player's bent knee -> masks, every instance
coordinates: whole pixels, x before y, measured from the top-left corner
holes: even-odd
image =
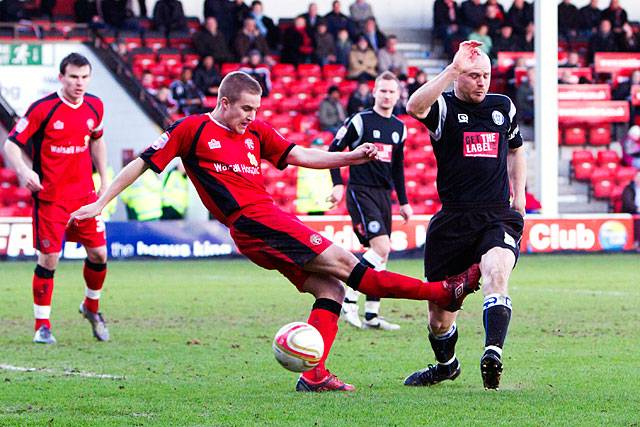
[[[93,263],[99,264],[103,264],[107,262],[107,252],[106,247],[102,247],[87,249],[87,256],[89,260]]]
[[[49,270],[56,270],[59,258],[59,253],[55,253],[45,254],[40,253],[38,257],[37,263],[43,267]]]

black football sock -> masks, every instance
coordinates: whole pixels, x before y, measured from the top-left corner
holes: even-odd
[[[448,331],[441,335],[437,336],[430,331],[429,334],[429,340],[435,356],[438,362],[437,369],[442,370],[448,373],[457,368],[459,364],[455,354],[455,347],[458,337],[458,333],[456,323],[454,323]]]
[[[491,294],[485,297],[483,307],[483,318],[485,333],[485,351],[493,351],[500,356],[502,355],[502,350],[506,338],[512,310],[511,305],[511,300],[508,296],[497,294]]]

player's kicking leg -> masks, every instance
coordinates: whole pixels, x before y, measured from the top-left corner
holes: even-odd
[[[480,363],[481,373],[485,389],[498,389],[503,368],[502,359],[502,351],[506,337],[511,316],[511,301],[508,295],[508,280],[516,260],[514,253],[510,250],[504,248],[496,247],[491,249],[482,256],[480,266],[484,278],[483,283],[484,302],[483,307],[483,321],[485,329],[485,350]]]
[[[312,274],[307,278],[302,286],[301,291],[313,294],[316,299],[307,322],[317,328],[323,338],[325,350],[319,364],[311,370],[305,372],[300,376],[296,385],[296,391],[305,392],[346,391],[354,391],[355,387],[340,380],[326,368],[325,364],[338,330],[338,321],[344,296],[344,288],[338,280],[329,276],[317,274]]]
[[[86,320],[90,323],[94,337],[99,341],[109,341],[109,332],[102,314],[99,310],[99,303],[102,289],[105,279],[107,271],[107,257],[106,246],[100,246],[95,248],[86,248],[88,257],[85,260],[83,271],[83,276],[86,284],[85,291],[85,298],[79,307],[79,311]]]

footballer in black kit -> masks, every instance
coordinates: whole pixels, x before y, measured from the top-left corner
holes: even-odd
[[[407,111],[425,124],[429,130],[438,167],[437,186],[443,208],[430,220],[425,243],[425,275],[428,280],[440,280],[463,271],[471,265],[479,262],[483,280],[482,288],[484,293],[483,316],[485,331],[485,350],[480,362],[484,388],[498,389],[502,371],[502,352],[511,316],[511,300],[508,294],[508,278],[517,261],[524,222],[526,166],[522,139],[516,120],[516,107],[507,96],[487,93],[490,81],[490,60],[478,49],[479,43],[471,41],[462,44],[452,63],[434,79],[424,85],[410,97]],[[455,379],[460,373],[460,364],[454,352],[457,339],[456,316],[431,303],[429,307],[429,339],[438,364],[416,372],[405,380],[405,385],[424,386]],[[443,92],[453,82],[454,91]]]
[[[377,160],[361,165],[349,167],[349,180],[346,190],[346,202],[348,211],[352,219],[354,230],[361,244],[368,248],[361,259],[363,263],[378,270],[385,270],[390,248],[390,237],[392,225],[391,192],[395,189],[400,205],[400,213],[406,221],[412,213],[406,194],[404,172],[404,147],[407,131],[403,122],[391,113],[399,97],[399,82],[393,74],[387,72],[380,75],[376,80],[374,91],[374,106],[350,117],[338,131],[328,151],[354,150],[362,144],[368,142],[375,144],[378,150]],[[399,330],[399,326],[379,316],[379,299],[368,297],[365,303],[365,318],[363,323],[359,318],[357,301],[359,296],[358,292],[347,289],[342,313],[345,320],[352,326],[388,330]],[[342,199],[344,191],[343,181],[339,169],[332,169],[331,173],[334,189],[329,199],[334,205]]]

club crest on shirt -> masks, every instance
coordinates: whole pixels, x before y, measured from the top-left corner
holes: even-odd
[[[27,127],[29,123],[28,119],[26,117],[22,117],[18,122],[16,125],[16,129],[17,133],[20,133],[24,131]]]
[[[323,240],[322,236],[316,233],[317,234],[312,234],[310,237],[310,243],[316,246],[321,244]]]
[[[392,134],[392,140],[394,144],[398,144],[400,140],[400,136],[398,132],[394,131]]]
[[[57,120],[58,121],[54,122],[53,127],[55,130],[63,130],[64,128],[64,122]]]
[[[378,139],[379,139],[381,135],[380,131],[376,129],[377,130],[373,130],[373,138]]]
[[[245,144],[249,150],[254,150],[255,146],[253,140],[249,138],[248,138],[244,140]]]
[[[159,136],[152,144],[151,147],[155,150],[159,150],[163,148],[165,146],[169,139],[169,133],[165,132]]]
[[[95,123],[93,119],[89,118],[86,123],[89,130],[93,130]]]
[[[504,117],[502,113],[496,110],[495,109],[492,113],[492,118],[495,124],[499,126],[503,124],[504,122]]]
[[[214,149],[222,148],[221,147],[221,142],[215,139],[210,139],[212,140],[208,141],[208,147],[213,150]]]
[[[381,226],[379,222],[377,221],[373,221],[369,222],[367,227],[369,232],[374,233],[376,233],[380,231]]]

